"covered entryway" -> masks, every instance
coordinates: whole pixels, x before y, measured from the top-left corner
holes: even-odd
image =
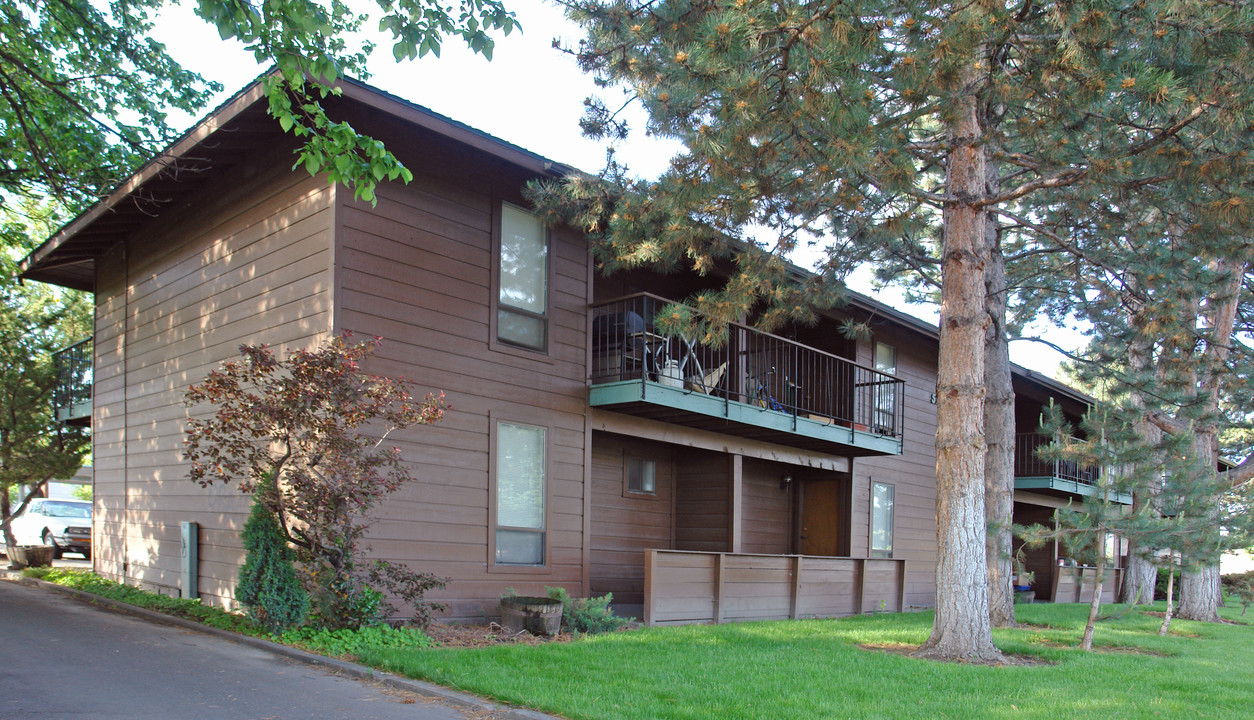
[[[845,474],[829,472],[801,478],[798,491],[799,519],[797,550],[801,555],[820,556],[848,556],[850,552],[850,503],[851,479]]]

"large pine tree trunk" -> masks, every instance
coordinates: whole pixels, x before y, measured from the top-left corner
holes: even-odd
[[[1125,568],[1124,581],[1121,591],[1121,602],[1128,604],[1147,604],[1153,602],[1157,577],[1157,568],[1146,559],[1138,555],[1138,548],[1136,542],[1130,542],[1130,550],[1127,567]]]
[[[1217,610],[1219,605],[1220,589],[1220,573],[1218,563],[1181,573],[1180,602],[1177,617],[1184,619],[1209,622],[1221,622]]]
[[[941,299],[936,446],[937,452],[937,521],[938,549],[936,611],[931,636],[918,652],[919,656],[981,662],[999,661],[1003,658],[993,643],[989,624],[984,499],[984,348],[986,319],[984,272],[988,254],[984,212],[976,203],[985,193],[985,152],[974,93],[969,93],[956,110],[949,134],[954,149],[950,152],[946,191],[958,200],[947,204],[944,211],[943,272]],[[980,77],[974,62],[963,78],[965,86],[974,88]]]
[[[1134,538],[1129,541],[1128,563],[1122,590],[1122,602],[1129,604],[1139,603],[1148,604],[1153,602],[1157,578],[1157,568],[1145,555],[1140,545]],[[1145,339],[1139,339],[1128,344],[1128,362],[1130,374],[1134,377],[1142,377],[1150,368],[1153,362],[1151,341]],[[1147,486],[1134,493],[1133,513],[1154,512],[1161,489],[1161,478],[1157,472],[1141,471],[1142,476],[1155,479]],[[1147,446],[1155,446],[1161,439],[1161,430],[1145,419],[1139,419],[1136,424],[1136,433]],[[1139,387],[1133,387],[1129,394],[1129,402],[1133,408],[1144,408],[1146,403]],[[1139,329],[1144,325],[1144,316],[1138,312],[1133,317],[1132,322]],[[1138,337],[1145,338],[1147,333],[1138,333]]]
[[[1199,567],[1187,568],[1181,572],[1180,601],[1177,616],[1183,619],[1208,622],[1220,622],[1218,611],[1220,591],[1219,559],[1217,555],[1211,562]],[[1198,464],[1204,471],[1204,475],[1195,481],[1216,488],[1217,439],[1212,425],[1205,424],[1196,429],[1193,445]],[[1219,534],[1218,498],[1211,500],[1214,528],[1206,531]]]
[[[990,621],[993,627],[1012,627],[1016,625],[1013,590],[1011,584],[1013,570],[1011,557],[1012,535],[1010,524],[1012,519],[1014,487],[1013,460],[1015,432],[1014,395],[1005,323],[1007,308],[1007,288],[1004,258],[998,245],[996,229],[990,216],[986,230],[989,240],[989,259],[985,275],[989,324],[986,340],[985,379],[987,393],[984,412],[986,448],[985,467],[985,499],[988,534],[986,541]]]
[[[1234,328],[1239,295],[1245,273],[1245,260],[1240,258],[1220,258],[1212,264],[1217,274],[1227,274],[1224,286],[1207,300],[1204,310],[1210,334],[1205,344],[1198,397],[1205,403],[1208,414],[1195,428],[1194,450],[1200,466],[1207,475],[1200,482],[1210,482],[1215,494],[1211,502],[1210,512],[1215,521],[1213,533],[1219,534],[1219,488],[1222,480],[1218,472],[1218,425],[1221,415],[1219,406],[1221,378],[1225,372]],[[1218,613],[1221,597],[1219,559],[1217,551],[1206,565],[1182,573],[1180,606],[1178,616],[1185,619],[1212,622],[1221,621]]]

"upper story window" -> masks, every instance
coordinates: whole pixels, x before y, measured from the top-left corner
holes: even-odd
[[[548,338],[548,312],[550,243],[547,230],[536,215],[511,204],[502,203],[500,217],[500,237],[497,254],[498,286],[496,329],[497,339],[506,344],[541,351],[547,350]]]
[[[892,432],[894,430],[897,400],[896,384],[880,382],[876,386],[874,409],[874,423],[877,430]],[[876,341],[874,348],[874,368],[879,372],[895,376],[897,372],[897,355],[895,346]],[[882,381],[886,379],[881,377],[876,379]]]

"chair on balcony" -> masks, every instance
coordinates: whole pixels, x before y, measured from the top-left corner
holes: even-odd
[[[603,314],[595,317],[592,324],[593,346],[593,381],[608,382],[623,380],[640,379],[644,371],[649,349],[648,334],[643,316],[629,310],[624,312]]]

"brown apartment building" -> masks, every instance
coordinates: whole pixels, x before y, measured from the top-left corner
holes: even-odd
[[[653,318],[668,299],[681,299],[711,281],[693,274],[597,273],[580,232],[541,226],[520,193],[525,181],[570,169],[364,84],[346,81],[329,112],[385,142],[415,174],[411,184],[382,184],[375,206],[292,167],[294,143],[270,118],[259,86],[243,89],[107,198],[69,224],[24,260],[22,276],[95,293],[95,336],[81,348],[80,398],[63,396],[62,417],[93,427],[95,569],[108,577],[173,593],[187,590],[179,523],[194,522],[198,558],[191,577],[205,602],[230,606],[242,553],[239,535],[249,503],[234,487],[203,489],[189,480],[182,453],[185,390],[246,343],[267,343],[281,350],[313,345],[345,330],[385,338],[371,371],[413,378],[420,391],[444,392],[453,409],[441,424],[407,433],[399,442],[418,479],[389,498],[369,533],[373,554],[451,578],[440,595],[451,619],[482,619],[507,586],[525,593],[560,584],[576,596],[610,592],[627,611],[655,623],[821,616],[932,605],[936,556],[934,450],[937,328],[861,295],[817,324],[768,334],[737,324],[720,348],[660,333]],[[1092,492],[1092,472],[1035,458],[1037,417],[1051,397],[1076,417],[1089,399],[1053,381],[1017,367],[1014,379],[1021,446],[1014,519],[1031,523]],[[1030,556],[1038,598],[1051,596],[1060,549],[1049,547]],[[837,324],[849,316],[870,324],[871,340],[844,339]]]

